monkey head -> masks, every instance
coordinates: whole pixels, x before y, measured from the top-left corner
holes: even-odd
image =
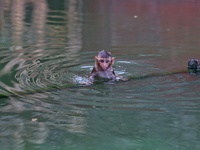
[[[112,57],[110,52],[105,52],[107,51],[103,50],[99,52],[97,56],[95,56],[95,64],[98,69],[98,70],[105,71],[112,67],[112,66],[114,63],[114,57]]]

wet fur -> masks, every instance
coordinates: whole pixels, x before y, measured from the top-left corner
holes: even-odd
[[[95,79],[101,78],[110,80],[115,81],[116,79],[116,75],[114,71],[112,66],[114,62],[114,58],[111,57],[111,53],[109,52],[107,52],[103,50],[104,51],[100,51],[98,54],[98,56],[95,56],[95,64],[92,71],[91,72],[89,76],[90,81],[93,82],[94,82]],[[103,70],[99,62],[97,61],[101,58],[106,59],[110,59],[110,62],[106,70]]]

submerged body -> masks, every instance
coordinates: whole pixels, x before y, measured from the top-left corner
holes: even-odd
[[[112,57],[110,52],[105,52],[107,51],[103,50],[99,52],[97,56],[95,56],[95,64],[89,76],[89,80],[94,83],[95,79],[101,78],[109,80],[116,81],[116,78],[117,76],[114,71],[112,66],[114,63],[114,57]]]
[[[90,81],[94,82],[94,80],[99,78],[115,81],[116,79],[116,75],[114,71],[115,70],[100,71],[102,70],[98,71],[94,68],[96,67],[94,67],[91,73],[89,78],[90,80]]]

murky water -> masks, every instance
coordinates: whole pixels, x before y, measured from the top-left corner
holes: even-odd
[[[187,73],[187,59],[192,58],[200,58],[199,44],[200,34],[199,28],[200,0],[175,0],[171,1],[157,0],[130,0],[125,1],[103,0],[74,0],[50,1],[40,0],[36,1],[24,0],[0,0],[0,111],[0,140],[1,150],[77,150],[81,149],[92,150],[104,149],[123,150],[199,150],[200,130],[199,124],[200,110],[200,75]],[[81,85],[88,80],[88,75],[94,63],[94,56],[102,49],[111,51],[116,60],[114,68],[119,75],[131,79],[126,82],[118,82],[114,84],[106,84],[102,83],[89,86]]]

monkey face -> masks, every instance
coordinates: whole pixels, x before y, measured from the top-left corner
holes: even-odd
[[[101,50],[97,56],[95,56],[95,62],[96,70],[107,71],[108,69],[108,71],[112,70],[112,66],[114,63],[114,57],[111,57],[111,53],[109,52],[107,52],[103,50],[102,52]]]
[[[112,60],[108,58],[100,58],[99,60],[98,58],[98,63],[102,70],[105,71],[112,65]]]
[[[190,59],[188,62],[188,69],[197,69],[198,67],[198,60],[196,59]]]

